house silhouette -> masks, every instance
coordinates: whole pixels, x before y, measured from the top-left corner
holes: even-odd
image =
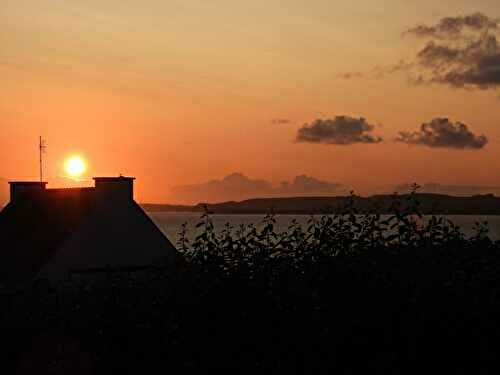
[[[94,177],[95,188],[46,189],[46,182],[10,182],[10,201],[0,213],[0,282],[14,282],[25,281],[40,277],[49,278],[62,275],[68,272],[103,267],[121,268],[120,267],[172,264],[178,256],[175,248],[149,217],[133,199],[133,190],[134,178],[119,176],[121,177]]]

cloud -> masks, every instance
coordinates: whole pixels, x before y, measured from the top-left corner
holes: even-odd
[[[377,66],[365,73],[357,72],[350,72],[339,75],[341,79],[372,78],[378,79],[397,73],[406,73],[411,84],[441,84],[456,88],[489,90],[500,88],[500,20],[489,17],[482,13],[474,13],[469,15],[442,18],[437,24],[431,25],[422,24],[411,28],[403,32],[403,36],[411,36],[421,43],[416,54],[397,63],[383,66]]]
[[[434,148],[474,149],[481,149],[488,143],[488,139],[483,135],[478,136],[472,133],[465,124],[459,122],[455,123],[450,122],[447,118],[436,118],[430,122],[422,124],[419,131],[415,132],[400,132],[396,141],[409,144],[426,146]]]
[[[342,184],[320,180],[306,175],[301,175],[294,178],[294,179],[291,183],[287,182],[282,182],[280,188],[275,191],[276,195],[290,196],[291,195],[337,195],[340,193],[348,193],[347,189]]]
[[[388,65],[378,65],[373,68],[367,72],[349,72],[338,75],[339,78],[347,80],[365,78],[380,79],[386,76],[403,71],[407,71],[415,65],[411,62],[401,60],[397,63]]]
[[[403,34],[413,36],[424,42],[415,57],[409,73],[413,82],[422,83],[435,83],[448,85],[457,88],[486,89],[494,89],[500,87],[500,21],[489,17],[481,13],[475,13],[470,15],[444,18],[435,25],[420,25],[408,30]]]
[[[404,34],[408,34],[416,36],[416,37],[425,38],[431,37],[440,39],[459,36],[466,30],[479,31],[490,29],[494,30],[498,28],[499,24],[498,20],[494,20],[479,12],[470,15],[454,17],[446,17],[440,20],[438,24],[433,26],[419,25],[406,31]]]
[[[292,121],[288,119],[284,118],[276,118],[271,120],[272,124],[279,125],[281,125],[290,124]]]
[[[196,203],[201,201],[214,202],[229,200],[239,200],[245,197],[255,196],[256,193],[267,195],[271,192],[273,188],[270,182],[263,180],[256,180],[250,179],[240,173],[233,173],[220,180],[213,180],[202,184],[188,185],[175,187],[171,190],[177,201]]]
[[[304,125],[298,130],[296,142],[320,143],[342,145],[348,145],[358,143],[368,143],[372,144],[381,142],[383,138],[370,134],[373,130],[374,126],[370,124],[363,118],[354,118],[346,116],[338,116],[333,119],[316,119],[313,123]]]
[[[423,193],[444,194],[448,195],[463,196],[467,196],[483,194],[500,194],[500,186],[489,186],[467,185],[449,185],[430,182],[425,184],[418,189],[418,192]],[[400,193],[409,193],[412,189],[412,184],[403,184],[397,186],[394,191]]]
[[[240,173],[233,173],[220,180],[213,180],[205,183],[173,187],[172,192],[176,202],[181,203],[218,202],[234,200],[239,201],[252,198],[263,197],[298,196],[309,196],[324,195],[329,196],[349,193],[347,189],[339,183],[324,181],[304,175],[295,177],[291,182],[286,181],[277,186],[266,180],[252,179]]]

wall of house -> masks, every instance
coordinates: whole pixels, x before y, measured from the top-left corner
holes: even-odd
[[[169,264],[173,263],[178,254],[173,245],[134,201],[117,204],[110,202],[102,204],[84,223],[77,232],[70,236],[53,258],[41,269],[40,276],[64,272],[71,270],[105,266],[118,267]]]

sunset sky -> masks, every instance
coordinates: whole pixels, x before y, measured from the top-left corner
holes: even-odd
[[[153,202],[189,202],[188,198],[175,196],[180,186],[202,184],[237,172],[276,184],[303,175],[342,184],[363,194],[383,191],[407,182],[500,187],[500,0],[423,0],[416,2],[404,0],[337,1],[333,0],[255,0],[251,1],[207,0],[2,0],[0,7],[0,177],[7,179],[36,179],[38,175],[38,135],[47,139],[45,170],[50,186],[64,185],[64,159],[79,154],[88,161],[87,179],[95,175],[129,175],[137,177],[137,200]],[[419,131],[422,124],[437,134]]]

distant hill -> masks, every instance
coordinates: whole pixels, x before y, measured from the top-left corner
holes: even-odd
[[[203,208],[202,204],[193,206],[187,205],[180,205],[160,204],[142,203],[141,206],[145,211],[152,212],[203,212]]]
[[[277,214],[318,214],[338,210],[348,202],[349,197],[301,197],[279,198],[253,199],[237,202],[228,202],[213,204],[207,204],[208,210],[216,214],[264,214],[272,211]],[[473,215],[500,215],[500,198],[491,194],[463,197],[434,194],[416,194],[423,214]],[[362,197],[356,196],[354,200],[356,209],[361,213],[367,213],[373,211],[382,214],[390,213],[390,209],[395,199],[395,195],[376,195],[369,197]],[[204,204],[188,206],[153,204],[142,204],[144,209],[151,212],[203,212]],[[402,202],[406,201],[408,195],[397,195],[398,199]]]

